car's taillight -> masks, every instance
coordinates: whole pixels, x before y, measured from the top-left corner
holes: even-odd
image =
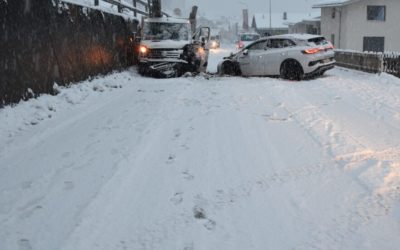
[[[301,52],[304,54],[315,54],[321,51],[321,49],[319,48],[312,48],[304,50]]]
[[[330,44],[325,48],[329,50],[330,49],[334,49],[334,46],[331,44]]]

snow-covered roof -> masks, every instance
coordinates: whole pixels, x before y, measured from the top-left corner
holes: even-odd
[[[314,5],[313,4],[313,8],[317,8],[332,7],[343,6],[356,2],[361,1],[359,0],[324,0],[326,1],[321,0],[320,2]]]
[[[271,18],[271,26],[273,29],[282,28],[288,28],[289,25],[292,24],[300,22],[306,19],[308,20],[320,16],[319,10],[318,12],[308,13],[310,14],[302,13],[287,13],[287,19],[284,19],[284,14],[282,13],[272,13]],[[264,28],[269,28],[270,26],[270,14],[268,13],[256,13],[253,17],[253,21],[255,21],[257,29]]]
[[[271,36],[267,38],[287,38],[299,40],[307,40],[319,37],[321,37],[320,35],[304,34],[283,34],[285,35],[281,35]]]

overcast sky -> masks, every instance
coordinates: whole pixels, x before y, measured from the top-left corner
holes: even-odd
[[[251,13],[260,13],[269,11],[269,0],[186,0],[188,7],[194,4],[199,6],[199,10],[200,14],[205,13],[205,10],[212,12],[212,15],[220,15],[231,16],[240,15],[242,9],[247,7]],[[281,13],[285,11],[288,12],[299,12],[308,13],[312,11],[311,6],[316,3],[323,2],[320,0],[272,0],[272,11]]]

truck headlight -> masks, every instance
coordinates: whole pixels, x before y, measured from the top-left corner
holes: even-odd
[[[146,54],[148,52],[148,48],[144,46],[140,46],[139,51],[141,52],[139,53]]]
[[[197,50],[198,54],[201,56],[205,55],[205,51],[203,47],[199,47]]]

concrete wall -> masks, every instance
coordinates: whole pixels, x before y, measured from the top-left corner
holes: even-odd
[[[340,48],[341,48],[339,40],[339,32],[342,27],[340,23],[341,18],[340,15],[340,11],[339,11],[335,8],[322,8],[321,11],[321,34],[326,38],[333,43],[335,47]],[[332,15],[333,11],[335,13],[335,17],[333,19]],[[334,38],[332,41],[332,34],[334,34]]]
[[[9,0],[0,2],[0,106],[31,97],[30,88],[35,94],[46,93],[53,93],[53,86],[55,81],[59,86],[86,79],[99,74],[105,74],[113,70],[125,68],[128,63],[127,56],[128,40],[133,24],[119,16],[111,15],[77,6],[64,4],[58,5],[56,0]]]
[[[342,8],[336,8],[337,10],[336,18],[332,19],[331,15],[333,8],[323,8],[321,12],[321,29],[323,35],[330,39],[331,34],[335,34],[335,44],[336,48],[363,51],[363,37],[374,36],[385,37],[385,51],[400,51],[400,17],[399,13],[400,7],[400,0],[366,0],[348,5]],[[367,5],[386,5],[386,21],[367,21]],[[340,18],[340,10],[342,14],[341,33],[339,36]],[[339,37],[341,37],[341,40],[339,44]]]

